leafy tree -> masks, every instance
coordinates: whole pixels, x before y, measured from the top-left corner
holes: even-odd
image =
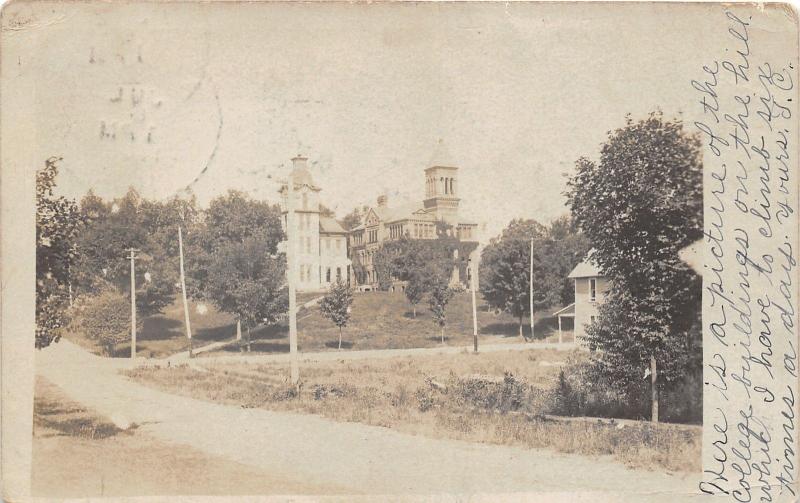
[[[76,239],[81,226],[81,217],[76,202],[54,194],[58,169],[57,164],[60,158],[52,157],[45,161],[45,167],[37,172],[36,185],[36,318],[35,347],[42,348],[59,339],[59,331],[67,322],[66,309],[69,304],[72,270],[76,260]]]
[[[514,240],[519,240],[528,241],[532,238],[542,238],[547,235],[547,227],[532,219],[513,219],[509,224],[502,232],[500,236],[489,241],[493,243],[503,240],[509,241]]]
[[[366,212],[364,208],[360,208],[356,207],[341,220],[341,223],[344,228],[349,231],[361,224],[363,216]]]
[[[250,342],[250,329],[262,323],[275,323],[288,309],[288,297],[285,283],[286,263],[284,254],[276,254],[276,245],[263,236],[246,237],[243,242],[232,242],[216,250],[212,255],[205,280],[203,298],[211,301],[221,310],[232,314],[244,324],[248,333],[248,347]]]
[[[323,204],[319,204],[319,209],[321,217],[322,216],[333,218],[335,218],[335,213],[334,211]]]
[[[531,263],[530,240],[534,238],[533,263],[533,297],[534,310],[550,307],[561,298],[561,279],[558,275],[558,269],[552,258],[552,241],[547,239],[547,228],[532,220],[525,221],[515,220],[503,232],[500,237],[493,240],[482,252],[480,274],[480,290],[488,304],[493,308],[503,310],[518,318],[520,336],[526,338],[523,329],[523,319],[530,309],[530,279]]]
[[[379,284],[390,286],[393,280],[409,281],[416,276],[443,277],[447,282],[456,266],[460,270],[462,277],[466,272],[468,255],[478,246],[476,242],[461,242],[457,238],[442,231],[436,239],[413,239],[406,237],[383,243],[376,253],[374,259],[375,270],[378,276]]]
[[[423,300],[425,295],[430,289],[430,276],[424,271],[418,271],[407,276],[407,284],[404,291],[406,297],[412,307],[413,317],[416,318],[417,313],[416,309],[418,304]]]
[[[337,279],[325,296],[320,300],[320,309],[324,316],[333,322],[339,329],[339,340],[338,349],[341,349],[342,343],[342,329],[347,326],[350,318],[350,310],[353,299],[353,295],[351,290],[341,279]]]
[[[434,322],[440,327],[441,339],[441,343],[444,344],[444,334],[446,323],[446,309],[449,302],[454,294],[453,290],[449,288],[445,282],[441,281],[436,281],[432,286],[429,295],[429,306]]]
[[[176,293],[175,284],[178,278],[177,229],[179,225],[190,231],[196,226],[199,220],[199,212],[193,197],[186,199],[174,198],[166,202],[150,201],[141,198],[132,187],[124,196],[105,203],[90,191],[81,201],[81,213],[86,223],[81,232],[77,243],[78,257],[74,275],[80,294],[97,294],[110,284],[125,292],[130,286],[130,266],[126,251],[130,248],[139,249],[136,265],[137,310],[144,317],[158,312],[173,301]]]
[[[602,148],[599,163],[583,158],[578,160],[576,174],[570,179],[566,193],[573,217],[590,241],[595,251],[594,259],[612,284],[596,322],[587,329],[586,343],[592,351],[596,369],[622,388],[637,385],[648,370],[652,358],[657,364],[658,383],[653,395],[656,405],[658,387],[672,386],[697,365],[699,352],[693,349],[699,340],[693,327],[698,323],[701,304],[701,286],[699,277],[679,259],[677,251],[702,237],[702,173],[700,141],[687,134],[679,120],[665,120],[660,113],[654,113],[644,120],[635,123],[628,116],[625,126],[611,133]]]
[[[77,327],[81,330],[90,338],[98,341],[102,346],[106,355],[115,356],[116,345],[130,339],[130,298],[111,288],[106,288],[96,295],[85,296],[76,304],[75,319]],[[137,331],[141,329],[141,319],[138,319]]]
[[[281,225],[281,215],[279,207],[265,202],[253,200],[242,192],[231,190],[226,195],[218,197],[211,201],[205,213],[205,232],[203,236],[206,248],[211,251],[233,242],[241,243],[247,238],[255,236],[263,237],[269,249],[275,246],[285,238]]]
[[[274,256],[277,252],[277,246],[285,238],[281,225],[281,214],[279,206],[253,200],[243,193],[236,191],[230,191],[224,195],[216,198],[210,202],[209,207],[204,213],[204,219],[196,225],[192,231],[185,233],[187,290],[192,297],[211,300],[207,291],[209,270],[215,260],[215,255],[218,251],[231,245],[244,243],[248,238],[257,238],[262,240],[268,254]]]

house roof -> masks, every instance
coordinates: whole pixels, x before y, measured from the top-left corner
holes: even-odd
[[[590,277],[599,277],[603,275],[599,268],[591,258],[593,250],[587,254],[587,258],[577,265],[568,276],[568,278],[572,279]]]
[[[320,232],[329,233],[339,233],[343,234],[347,232],[341,225],[340,223],[333,218],[324,216],[320,216],[319,221]]]

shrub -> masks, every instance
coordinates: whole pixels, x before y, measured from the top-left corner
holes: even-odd
[[[352,386],[346,385],[336,386],[338,385],[314,384],[311,389],[314,400],[322,400],[329,397],[339,398],[346,396],[355,396],[355,390]]]
[[[116,345],[130,339],[130,299],[112,288],[106,288],[96,295],[83,298],[73,311],[75,326],[84,332],[86,336],[98,342],[103,348],[106,355],[114,357]],[[138,320],[137,330],[141,330],[141,320]]]
[[[593,362],[577,363],[569,360],[567,365],[561,370],[555,385],[550,391],[549,412],[556,415],[600,417],[626,419],[650,419],[650,395],[649,380],[644,378],[623,388],[612,385],[602,371],[598,370]],[[669,422],[702,423],[702,399],[701,376],[692,372],[674,385],[662,391],[660,395],[661,409],[661,420]]]
[[[524,381],[517,378],[512,373],[506,372],[502,380],[484,376],[471,376],[459,378],[452,377],[448,386],[452,399],[456,401],[456,405],[467,405],[486,410],[498,410],[504,413],[521,409],[528,401],[530,386]]]

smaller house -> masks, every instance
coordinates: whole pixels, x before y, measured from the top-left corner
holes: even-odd
[[[587,258],[575,267],[568,277],[575,281],[575,302],[554,314],[559,320],[559,327],[561,327],[562,317],[571,317],[574,321],[574,336],[576,340],[585,335],[585,326],[594,322],[598,314],[598,308],[610,286],[608,279],[603,275],[597,266],[591,259],[591,251]]]

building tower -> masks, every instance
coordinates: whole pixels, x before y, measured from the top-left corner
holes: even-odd
[[[442,220],[453,225],[457,224],[459,200],[458,193],[458,184],[457,180],[458,168],[453,166],[434,165],[425,170],[426,195],[423,202],[425,210],[433,212],[437,220]]]
[[[308,170],[306,157],[299,155],[292,159],[293,166],[289,179],[294,181],[294,207],[296,216],[297,236],[295,243],[297,258],[296,272],[298,276],[296,280],[299,291],[317,290],[320,286],[320,220],[319,197],[320,188],[315,186],[310,171]],[[282,209],[284,231],[287,224],[287,185],[283,184],[280,190],[283,202]]]
[[[423,202],[425,210],[434,214],[435,218],[452,225],[457,225],[459,203],[457,178],[458,170],[443,140],[439,139],[428,167],[425,171],[425,198]]]

